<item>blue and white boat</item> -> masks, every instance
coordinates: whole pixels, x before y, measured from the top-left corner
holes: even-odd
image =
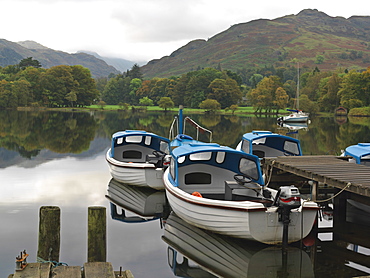
[[[345,156],[350,156],[354,159],[350,160],[351,161],[355,162],[357,164],[362,164],[368,166],[370,166],[370,143],[358,143],[357,145],[353,145],[346,148],[343,154]]]
[[[285,156],[301,156],[302,152],[299,140],[291,137],[271,132],[272,131],[252,131],[243,135],[241,140],[235,149],[250,154],[256,155],[260,158],[270,157]]]
[[[113,134],[111,142],[111,147],[106,154],[106,159],[108,163],[111,175],[115,179],[120,182],[126,183],[138,186],[147,186],[156,189],[163,189],[164,187],[162,179],[163,171],[165,166],[164,161],[165,156],[169,153],[169,139],[149,132],[138,130],[125,130]]]
[[[286,235],[286,242],[292,242],[297,241],[307,236],[311,229],[315,220],[318,207],[316,203],[302,200],[298,189],[294,186],[283,186],[276,190],[265,187],[261,171],[259,157],[213,143],[199,143],[184,144],[172,150],[170,165],[165,171],[163,178],[168,201],[173,211],[184,220],[192,225],[217,233],[233,237],[253,240],[269,244],[278,244],[283,242],[283,235]],[[289,228],[281,221],[283,214],[289,218]],[[284,226],[289,229],[288,234],[284,233]]]

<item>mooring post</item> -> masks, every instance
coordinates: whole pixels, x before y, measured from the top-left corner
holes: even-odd
[[[47,261],[54,261],[59,262],[60,244],[60,208],[55,206],[41,206],[39,213],[39,225],[38,244],[38,248],[37,257],[42,260]]]
[[[106,262],[106,207],[89,207],[88,210],[88,262]]]

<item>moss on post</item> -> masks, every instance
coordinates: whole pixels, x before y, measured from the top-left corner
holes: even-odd
[[[39,213],[39,224],[38,245],[38,249],[37,256],[41,259],[47,261],[54,261],[59,262],[60,244],[60,208],[55,206],[41,206]]]
[[[106,262],[106,207],[89,207],[88,210],[88,262]]]

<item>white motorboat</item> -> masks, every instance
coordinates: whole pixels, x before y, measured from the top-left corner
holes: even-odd
[[[111,148],[106,152],[106,157],[112,177],[121,182],[139,186],[147,186],[156,189],[163,189],[164,187],[162,179],[163,171],[165,166],[164,163],[165,156],[169,153],[169,139],[157,135],[149,132],[138,130],[125,130],[113,134],[112,139]]]
[[[262,176],[258,157],[231,148],[210,143],[196,143],[179,146],[172,151],[170,165],[165,171],[163,178],[168,201],[173,211],[180,217],[192,225],[208,230],[233,237],[253,240],[268,244],[290,243],[301,239],[308,235],[312,228],[315,220],[318,208],[316,203],[301,199],[299,191],[295,186],[283,186],[278,190],[265,187]]]

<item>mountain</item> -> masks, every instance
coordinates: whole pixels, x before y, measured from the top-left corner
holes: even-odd
[[[370,64],[370,16],[353,16],[347,19],[342,17],[331,17],[326,14],[315,9],[306,9],[295,15],[289,15],[271,20],[261,19],[235,25],[207,40],[200,39],[191,41],[168,56],[153,60],[141,68],[145,78],[162,77],[168,77],[174,75],[180,75],[187,72],[207,67],[227,69],[235,71],[246,69],[273,65],[277,67],[292,64],[291,59],[296,58],[302,66],[313,68],[317,66],[321,70],[332,70],[338,67],[350,69],[366,69]]]
[[[44,69],[59,65],[81,65],[89,69],[93,77],[105,77],[112,73],[116,74],[120,73],[117,69],[109,65],[104,61],[95,57],[92,55],[84,53],[79,53],[71,54],[64,52],[51,49],[32,41],[26,41],[17,43],[8,41],[4,39],[0,39],[0,66],[15,65],[19,63],[22,59],[30,57],[39,61]]]
[[[118,70],[122,72],[124,72],[132,68],[132,67],[136,62],[131,61],[119,58],[102,57],[97,53],[89,51],[81,50],[82,51],[78,51],[78,53],[84,53],[92,55],[97,58],[104,61],[109,65],[113,66],[114,67]]]

